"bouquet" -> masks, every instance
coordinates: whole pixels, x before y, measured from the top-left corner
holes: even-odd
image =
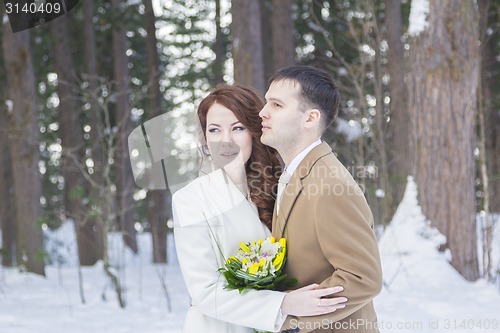
[[[286,238],[281,238],[277,243],[274,237],[271,236],[263,240],[259,240],[247,243],[240,242],[240,248],[236,255],[232,256],[227,260],[224,268],[218,270],[223,273],[228,283],[225,289],[238,289],[240,293],[247,289],[268,290],[282,290],[291,288],[297,284],[297,280],[289,277],[282,272],[286,259]]]

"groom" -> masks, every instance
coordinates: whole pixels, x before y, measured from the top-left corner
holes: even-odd
[[[287,238],[288,256],[285,273],[298,279],[300,288],[312,283],[319,283],[321,288],[343,285],[344,289],[340,296],[348,297],[346,307],[326,315],[311,317],[288,317],[282,328],[282,332],[378,332],[377,319],[372,300],[381,291],[382,279],[379,253],[373,229],[373,217],[362,192],[347,170],[336,158],[328,144],[321,141],[320,137],[337,116],[340,100],[339,93],[331,77],[325,72],[314,67],[292,66],[278,71],[270,80],[271,84],[266,94],[266,104],[260,113],[262,120],[262,142],[278,151],[285,164],[285,170],[280,180],[272,227],[273,236]]]

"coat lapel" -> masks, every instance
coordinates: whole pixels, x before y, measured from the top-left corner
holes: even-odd
[[[300,163],[294,172],[285,190],[278,214],[277,211],[277,205],[275,205],[274,210],[272,228],[272,233],[276,238],[280,238],[284,236],[290,215],[297,200],[303,190],[303,181],[309,174],[312,168],[320,158],[332,152],[330,146],[322,141],[322,143],[310,151]]]
[[[276,234],[278,239],[284,236],[285,229],[288,222],[288,218],[291,212],[295,202],[302,191],[303,188],[301,180],[293,175],[285,189],[279,212],[278,211],[275,217],[276,221]],[[274,232],[274,223],[273,225],[273,234]],[[277,209],[275,206],[275,212]]]

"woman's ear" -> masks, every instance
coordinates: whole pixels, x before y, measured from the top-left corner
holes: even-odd
[[[210,149],[209,151],[208,144],[207,146],[206,144],[202,146],[201,149],[204,156],[208,157],[212,154],[210,154]]]

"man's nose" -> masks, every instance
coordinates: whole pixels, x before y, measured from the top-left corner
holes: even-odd
[[[262,118],[266,118],[268,117],[267,106],[266,108],[267,104],[266,104],[259,113],[259,116]]]

